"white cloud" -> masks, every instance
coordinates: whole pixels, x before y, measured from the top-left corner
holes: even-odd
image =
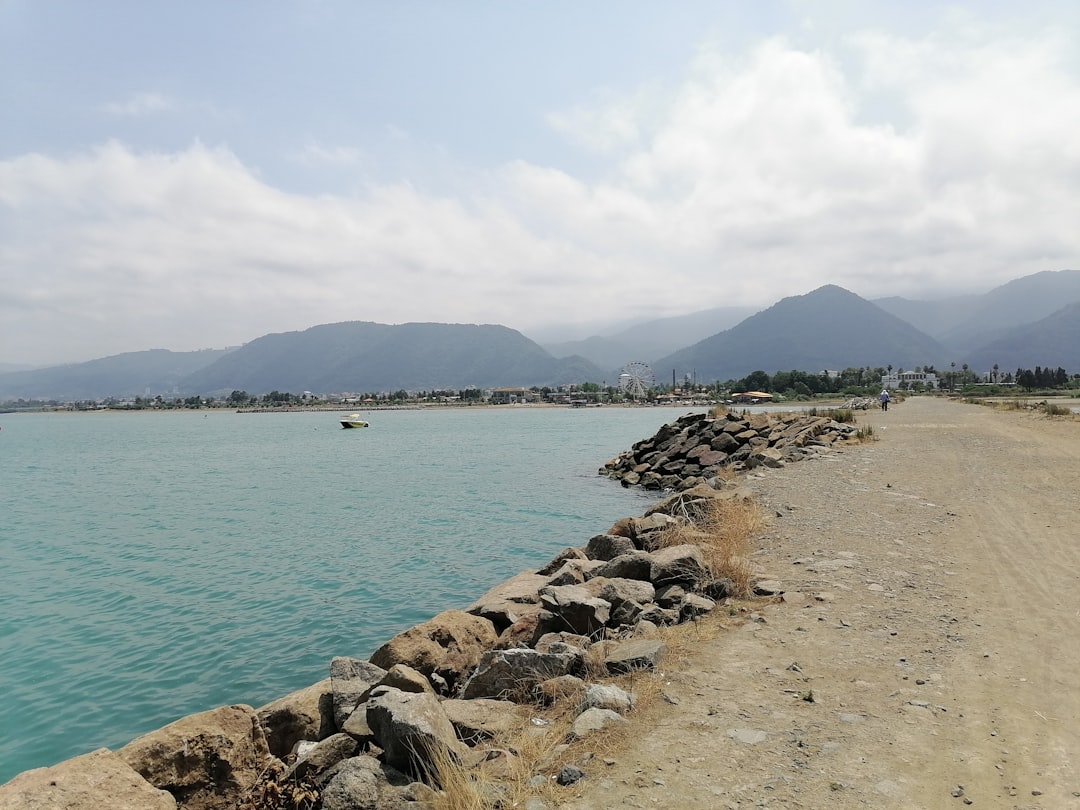
[[[150,92],[140,92],[134,94],[124,101],[120,102],[112,102],[104,105],[103,109],[110,114],[127,117],[140,117],[165,111],[170,109],[174,106],[172,101],[162,94]]]
[[[363,150],[355,147],[339,146],[327,146],[310,140],[305,146],[293,159],[301,164],[314,167],[323,166],[339,167],[360,165],[366,161],[368,157]]]
[[[1080,83],[1069,57],[1076,43],[1064,34],[978,36],[965,29],[914,40],[870,32],[844,40],[844,53],[802,49],[776,37],[741,55],[702,49],[682,85],[662,101],[649,89],[595,108],[579,107],[549,116],[554,127],[602,156],[591,182],[554,166],[521,160],[464,178],[453,197],[433,195],[406,182],[372,187],[361,197],[289,194],[265,182],[235,153],[198,144],[176,153],[147,153],[113,142],[71,158],[27,154],[0,163],[0,346],[8,363],[76,359],[156,346],[183,349],[240,343],[263,334],[340,320],[496,322],[523,329],[555,322],[603,323],[633,315],[669,315],[728,304],[765,305],[829,282],[868,297],[982,290],[1027,273],[1077,266],[1080,245]],[[379,156],[311,141],[298,159],[325,167],[360,165]],[[884,103],[903,105],[894,116],[883,115]],[[872,123],[860,111],[876,103]]]

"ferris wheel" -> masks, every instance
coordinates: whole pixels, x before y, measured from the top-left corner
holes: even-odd
[[[644,397],[648,391],[655,385],[655,379],[651,367],[645,363],[635,361],[627,364],[622,370],[619,377],[619,389],[635,400]]]

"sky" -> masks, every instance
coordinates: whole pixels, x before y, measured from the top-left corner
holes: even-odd
[[[926,299],[983,291],[1033,272],[1080,268],[1080,7],[1071,0],[943,2],[856,0],[535,1],[191,0],[175,4],[120,0],[0,0],[0,364],[49,365],[157,348],[184,351],[240,345],[265,334],[342,321],[499,323],[545,341],[581,338],[622,324],[726,306],[760,307],[834,283],[868,299],[894,295]]]

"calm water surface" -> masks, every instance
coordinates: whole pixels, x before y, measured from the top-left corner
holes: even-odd
[[[19,773],[104,746],[113,748],[186,714],[232,703],[258,705],[324,678],[333,655],[367,656],[392,635],[445,609],[465,607],[486,588],[606,529],[616,518],[642,513],[651,499],[597,475],[599,465],[684,412],[667,409],[559,409],[527,408],[373,412],[370,429],[342,431],[335,413],[247,414],[220,412],[0,415],[0,783]]]

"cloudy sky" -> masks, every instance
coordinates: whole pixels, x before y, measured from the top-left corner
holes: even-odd
[[[161,4],[126,0],[0,0],[0,363],[49,364],[153,348],[184,350],[242,344],[263,334],[339,321],[501,323],[538,339],[579,338],[614,323],[731,305],[761,306],[833,282],[869,299],[892,294],[925,299],[978,291],[1033,272],[1080,267],[1080,4],[1067,0],[920,2],[758,0],[441,2],[337,0],[195,0]]]

